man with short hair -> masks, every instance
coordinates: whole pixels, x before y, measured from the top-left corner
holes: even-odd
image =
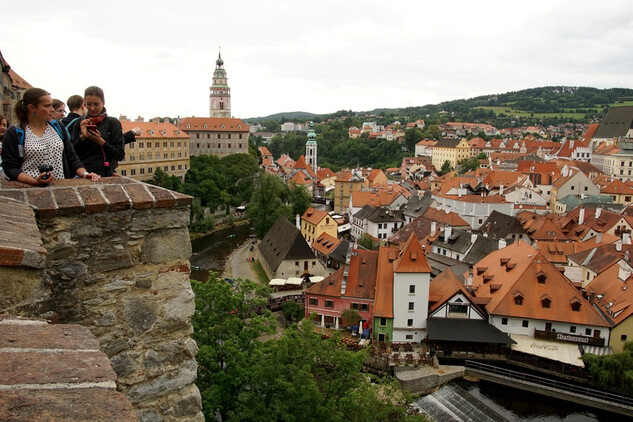
[[[70,110],[69,114],[61,120],[63,124],[71,134],[74,126],[80,117],[87,113],[87,110],[85,106],[84,99],[81,95],[73,95],[69,97],[66,104]]]

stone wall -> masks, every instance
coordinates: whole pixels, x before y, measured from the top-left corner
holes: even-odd
[[[40,271],[40,284],[29,289],[37,294],[25,301],[16,284],[12,284],[10,296],[17,296],[3,304],[11,313],[30,316],[43,316],[61,323],[77,323],[89,328],[99,341],[100,348],[109,358],[118,378],[117,387],[134,405],[141,421],[202,421],[200,393],[194,384],[197,370],[195,358],[197,346],[191,338],[192,330],[190,319],[194,311],[194,296],[189,282],[191,246],[187,228],[191,197],[121,177],[112,177],[93,183],[83,180],[60,180],[45,188],[33,188],[14,182],[5,182],[0,189],[0,201],[14,203],[5,197],[33,207],[46,256],[42,269],[28,269],[24,271]],[[0,278],[20,268],[0,266]]]

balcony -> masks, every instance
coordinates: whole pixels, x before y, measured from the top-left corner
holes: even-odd
[[[569,333],[565,333],[552,331],[544,331],[534,329],[534,337],[542,339],[581,344],[601,346],[604,346],[605,341],[604,338],[596,337],[592,337]]]

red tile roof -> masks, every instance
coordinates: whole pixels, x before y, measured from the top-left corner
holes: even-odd
[[[245,123],[241,119],[231,118],[198,117],[186,117],[181,120],[178,126],[181,130],[188,131],[198,131],[221,132],[242,132],[249,133],[249,125]]]

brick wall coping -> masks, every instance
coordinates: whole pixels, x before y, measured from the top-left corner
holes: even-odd
[[[32,320],[0,314],[0,420],[18,420],[41,421],[45,420],[68,421],[88,420],[93,421],[138,421],[137,416],[129,400],[116,390],[116,376],[106,355],[99,350],[99,343],[88,328],[73,324],[63,325],[52,325],[40,320]]]
[[[0,196],[0,266],[23,266],[42,269],[45,265],[47,252],[43,245],[33,209],[27,205],[14,199]]]
[[[193,197],[120,176],[103,178],[98,182],[93,182],[83,179],[70,179],[56,180],[46,187],[37,187],[13,181],[4,181],[0,186],[0,197],[8,197],[33,207],[38,218],[46,218],[58,215],[72,215],[82,213],[116,212],[131,209],[166,208],[173,208],[191,205]]]

